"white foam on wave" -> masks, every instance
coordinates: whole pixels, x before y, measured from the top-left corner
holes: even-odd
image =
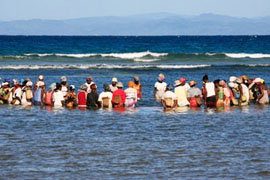
[[[240,53],[226,53],[224,54],[228,57],[235,58],[270,58],[270,54],[266,54],[258,53],[254,54]]]
[[[167,69],[183,69],[202,68],[209,67],[212,65],[117,65],[105,64],[101,64],[81,65],[75,64],[77,65],[71,65],[65,64],[67,65],[14,65],[0,66],[0,69],[7,69],[14,70],[27,69],[31,70],[46,69],[148,69],[152,68]]]
[[[63,54],[59,53],[53,54],[53,53],[35,54],[24,54],[24,56],[37,56],[41,57],[52,56],[67,57],[80,58],[84,58],[97,56],[106,57],[112,57],[124,59],[130,59],[141,58],[147,56],[157,57],[164,56],[168,55],[168,53],[155,53],[148,51],[144,52],[140,52],[126,53],[113,53],[101,54],[97,53],[77,54]]]
[[[56,56],[65,57],[69,57],[80,58],[84,58],[98,56],[98,54],[55,54]]]
[[[159,61],[162,59],[147,59],[139,58],[135,58],[134,61],[137,62],[148,62],[146,63]]]
[[[147,56],[157,57],[164,56],[168,55],[168,53],[155,53],[148,51],[147,52],[143,52],[131,53],[115,53],[105,54],[101,54],[102,57],[114,57],[124,59],[132,59],[141,58]]]
[[[246,64],[243,66],[254,67],[270,67],[270,64]]]

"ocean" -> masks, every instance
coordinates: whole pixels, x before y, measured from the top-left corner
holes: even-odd
[[[198,87],[202,86],[202,76],[208,74],[210,80],[223,79],[228,81],[229,77],[246,75],[251,78],[262,77],[268,86],[270,82],[270,36],[88,36],[0,36],[0,78],[16,79],[30,78],[34,83],[40,74],[44,75],[47,86],[54,82],[59,82],[62,75],[67,76],[68,83],[76,85],[76,89],[85,82],[86,78],[91,75],[96,83],[100,94],[104,83],[109,83],[113,77],[117,77],[119,81],[123,82],[125,89],[136,74],[141,78],[143,100],[139,102],[136,109],[128,109],[120,112],[116,110],[89,110],[85,111],[62,109],[51,109],[35,106],[26,109],[19,106],[0,105],[0,177],[4,179],[266,179],[270,178],[270,128],[269,107],[252,104],[247,107],[216,110],[203,108],[195,110],[184,108],[169,113],[163,111],[161,104],[153,99],[154,84],[157,80],[158,74],[162,72],[165,76],[165,82],[172,83],[181,77],[186,77],[188,81],[193,80],[198,82]]]

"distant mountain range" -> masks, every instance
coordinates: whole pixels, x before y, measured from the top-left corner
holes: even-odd
[[[43,20],[39,19],[27,20],[5,21],[0,21],[0,35],[270,35],[270,17],[254,18],[238,18],[227,16],[211,14],[204,14],[197,16],[187,16],[165,13],[155,13],[153,14],[146,14],[130,16],[120,17],[115,16],[83,18],[62,20]]]

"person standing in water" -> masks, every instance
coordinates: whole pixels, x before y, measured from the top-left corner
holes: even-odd
[[[110,86],[109,86],[112,93],[118,89],[117,87],[117,83],[118,81],[116,77],[115,77],[111,79],[113,80],[112,81]]]
[[[248,88],[244,83],[242,78],[239,78],[235,81],[238,83],[239,91],[239,106],[244,106],[249,104],[249,90]]]
[[[158,82],[155,83],[154,90],[154,99],[157,100],[161,100],[162,97],[166,90],[167,85],[168,84],[164,82],[165,77],[161,72],[158,77]]]
[[[78,93],[78,102],[77,100],[78,104],[78,108],[81,110],[85,111],[87,106],[86,100],[87,96],[87,91],[88,87],[84,84],[79,88]]]
[[[208,75],[204,75],[203,78],[204,85],[203,86],[203,98],[204,96],[205,107],[216,107],[216,99],[215,86],[213,82],[209,82]]]
[[[118,88],[117,90],[113,92],[112,101],[113,106],[114,108],[118,108],[125,107],[126,95],[126,93],[122,90],[123,86],[124,85],[120,82],[117,83],[117,88]]]
[[[61,87],[62,85],[61,90],[63,93],[65,99],[66,96],[68,91],[69,85],[68,85],[66,76],[62,76],[61,79]]]
[[[67,94],[65,98],[65,103],[67,108],[72,108],[76,106],[77,104],[77,95],[75,91],[75,87],[74,85],[70,85],[70,90],[71,91],[67,92]]]
[[[21,104],[21,100],[22,94],[23,93],[22,90],[21,86],[19,85],[19,81],[16,79],[14,79],[13,82],[14,89],[13,90],[12,99],[13,99],[11,103],[12,104],[19,105]]]
[[[97,92],[96,85],[94,82],[91,86],[91,92],[87,94],[87,107],[92,108],[97,108],[99,107],[98,96]]]
[[[64,96],[62,90],[61,92],[62,85],[58,83],[56,84],[56,88],[53,94],[53,106],[57,108],[63,107],[64,105]]]
[[[56,83],[52,83],[50,86],[50,90],[45,93],[45,105],[48,106],[53,106],[53,95],[54,91],[56,88]]]
[[[35,86],[36,90],[34,92],[34,104],[37,105],[43,105],[44,103],[44,99],[46,91],[45,89],[45,85],[44,81],[38,81]]]
[[[134,84],[133,88],[137,90],[137,100],[142,100],[142,86],[140,82],[139,83],[139,78],[140,77],[136,76],[134,78]]]
[[[33,93],[35,94],[37,88],[39,88],[38,85],[43,84],[45,89],[46,87],[46,83],[44,81],[44,76],[43,75],[39,75],[38,80],[35,84],[34,86]]]
[[[267,90],[267,86],[265,85],[264,80],[261,79],[261,78],[257,78],[253,81],[257,84],[256,85],[260,92],[260,94],[258,97],[257,96],[256,103],[263,104],[267,104],[269,103],[269,99]]]
[[[182,107],[189,106],[190,103],[189,102],[187,98],[188,97],[187,94],[188,94],[187,91],[187,87],[185,81],[186,80],[182,78],[179,80],[175,81],[175,94],[177,99],[178,107]]]
[[[31,106],[33,103],[33,98],[32,87],[33,83],[30,81],[29,80],[26,84],[25,88],[22,95],[22,105],[27,106]]]
[[[215,80],[214,83],[215,87],[216,101],[217,99],[216,103],[216,107],[223,107],[224,105],[224,90],[222,86],[224,83],[224,81],[222,81],[219,79]]]
[[[84,85],[88,86],[87,87],[87,93],[90,93],[91,91],[91,87],[90,86],[95,82],[91,81],[93,80],[92,76],[90,76],[86,79],[86,83]]]
[[[125,103],[126,107],[135,107],[137,102],[137,90],[132,87],[134,87],[134,83],[133,81],[129,81],[128,86],[128,87],[125,91],[126,95],[126,99]]]
[[[196,82],[192,80],[192,81],[189,82],[190,89],[188,91],[188,100],[190,103],[190,107],[200,107],[202,103],[202,94],[200,89],[196,87],[197,82]]]
[[[172,92],[173,87],[172,85],[168,85],[166,88],[166,90],[161,99],[161,102],[163,107],[165,111],[169,110],[173,110],[177,105],[177,99],[175,93]]]
[[[102,108],[112,108],[112,93],[108,84],[106,82],[103,86],[104,90],[104,92],[103,92],[99,95],[99,99],[98,100],[101,105]]]

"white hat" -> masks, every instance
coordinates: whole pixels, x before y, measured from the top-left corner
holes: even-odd
[[[177,86],[181,84],[179,80],[177,80],[174,82],[174,86]]]
[[[233,82],[237,80],[237,77],[233,76],[232,75],[229,79],[230,82]]]
[[[66,82],[67,80],[66,76],[62,76],[61,78],[61,82]]]
[[[262,81],[262,79],[260,78],[255,78],[253,81],[253,83],[258,83]]]
[[[56,89],[56,83],[52,83],[50,86],[50,90],[52,90]]]
[[[70,85],[71,90],[72,89],[75,89],[75,86],[74,85]]]
[[[117,78],[115,76],[113,79],[112,77],[112,82],[118,82]]]
[[[26,86],[32,86],[34,84],[30,81],[29,80],[26,84]]]
[[[39,75],[39,79],[42,80],[44,80],[44,76],[43,75]]]

